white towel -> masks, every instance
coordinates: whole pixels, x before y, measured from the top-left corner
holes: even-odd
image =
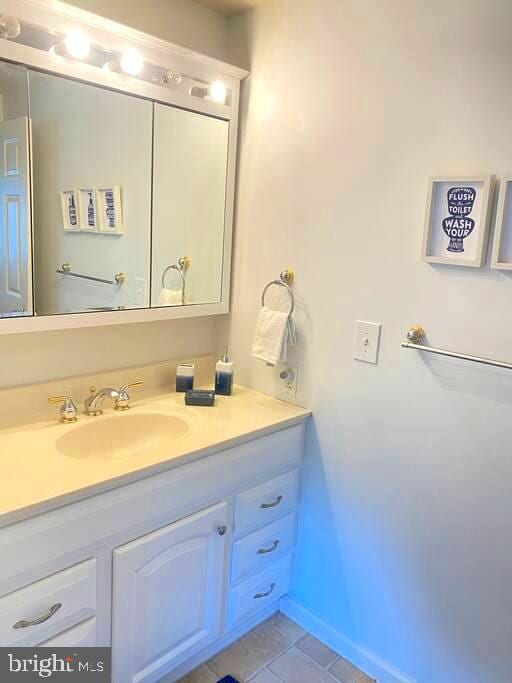
[[[183,297],[181,289],[171,289],[163,288],[160,293],[158,301],[158,306],[171,306],[182,305],[184,304]]]
[[[252,351],[252,356],[265,362],[270,366],[275,366],[278,361],[286,362],[287,354],[287,347],[295,345],[296,341],[295,325],[292,318],[289,317],[287,313],[279,311],[275,311],[263,306],[260,311],[257,321]]]

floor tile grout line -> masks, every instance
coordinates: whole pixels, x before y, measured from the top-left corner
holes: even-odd
[[[328,674],[332,679],[334,681],[337,683],[342,683],[339,679],[334,676],[326,667],[323,667],[317,662],[299,649],[297,647],[297,650],[300,656],[301,656],[310,662],[311,662],[320,668]]]
[[[270,624],[266,625],[280,636],[288,643],[288,647],[287,647],[274,657],[270,658],[247,679],[247,683],[252,680],[255,677],[271,663],[280,656],[296,645],[292,642],[286,636],[273,626]],[[197,668],[204,665],[208,670],[211,673],[215,676],[219,677],[219,675],[207,664],[234,645],[246,635],[248,635],[255,629],[252,629],[229,645]],[[258,625],[262,625],[265,624],[267,620]],[[241,681],[240,683],[246,683]]]
[[[193,671],[197,670],[203,666],[213,675],[217,677],[218,676],[208,665],[209,661],[211,661],[211,659],[208,660],[196,669]]]
[[[335,652],[336,656],[334,660],[327,666],[325,668],[328,672],[332,666],[341,659],[342,659],[342,656],[340,655],[333,650],[333,652]]]
[[[288,643],[287,647],[275,656],[270,658],[249,677],[246,681],[240,681],[240,683],[249,683],[255,679],[259,674],[266,670],[274,676],[280,681],[283,680],[269,668],[273,662],[294,648],[300,657],[301,656],[307,661],[318,667],[328,674],[329,678],[335,683],[342,683],[330,670],[336,662],[344,658],[331,648],[329,647],[336,656],[332,662],[326,666],[322,665],[300,649],[297,645],[302,640],[308,635],[315,637],[307,631],[294,642],[293,642],[283,633],[272,624],[266,624],[269,628],[283,638]],[[209,666],[209,662],[236,643],[235,641],[209,660],[198,667],[203,666],[214,676],[219,677],[219,675]],[[319,642],[328,647],[323,641],[317,639]],[[249,635],[250,631],[244,635]],[[264,620],[261,624],[265,624]]]
[[[283,655],[295,646],[290,640],[281,634],[289,644],[287,648],[275,656],[267,660],[264,665],[261,666],[255,673],[251,675],[247,682],[248,683],[272,663],[278,658]],[[242,683],[244,682],[239,682]]]
[[[280,631],[271,624],[266,625],[286,640],[289,644],[289,646],[274,657],[268,659],[264,665],[258,669],[255,673],[251,675],[247,682],[248,683],[272,663],[278,658],[296,646],[297,641],[294,643],[286,636]]]
[[[283,680],[269,668],[272,663],[280,657],[291,650],[295,648],[300,656],[317,666],[328,674],[332,680],[338,683],[342,683],[339,679],[334,676],[326,667],[322,667],[320,664],[296,647],[296,643],[292,643],[288,648],[269,660],[249,678],[246,683],[250,683],[255,677],[265,669],[267,669],[280,680]],[[336,661],[341,658],[336,652]]]
[[[314,636],[308,632],[307,635],[311,636],[334,653],[335,657],[332,662],[327,665],[323,665],[305,652],[300,648],[298,646],[298,640],[295,646],[299,651],[304,656],[308,659],[314,662],[319,666],[326,671],[329,671],[330,667],[331,667],[342,657],[335,650],[331,648],[322,641]]]
[[[326,668],[328,670],[334,666],[340,659],[344,659],[342,656],[336,653],[337,656],[336,657]]]

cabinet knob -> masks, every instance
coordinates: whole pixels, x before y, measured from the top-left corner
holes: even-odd
[[[220,536],[224,536],[227,532],[227,526],[219,526],[218,529],[218,535]]]

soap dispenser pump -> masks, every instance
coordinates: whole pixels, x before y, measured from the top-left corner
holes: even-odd
[[[226,345],[222,358],[216,363],[215,386],[215,393],[221,395],[231,395],[233,386],[234,363],[229,360],[228,348]]]

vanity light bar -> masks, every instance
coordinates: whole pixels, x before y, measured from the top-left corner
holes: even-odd
[[[84,62],[108,72],[136,77],[166,87],[178,88],[192,96],[225,104],[228,98],[228,90],[222,81],[206,82],[198,78],[175,71],[170,71],[157,65],[145,63],[139,51],[133,48],[128,48],[121,54],[113,54],[107,49],[97,45],[92,45],[87,35],[79,28],[70,29],[64,36],[58,37],[48,48],[48,43],[54,35],[44,28],[30,24],[21,24],[17,18],[9,15],[0,15],[0,38],[12,40],[39,49],[46,49],[53,55],[60,58],[69,58]]]

